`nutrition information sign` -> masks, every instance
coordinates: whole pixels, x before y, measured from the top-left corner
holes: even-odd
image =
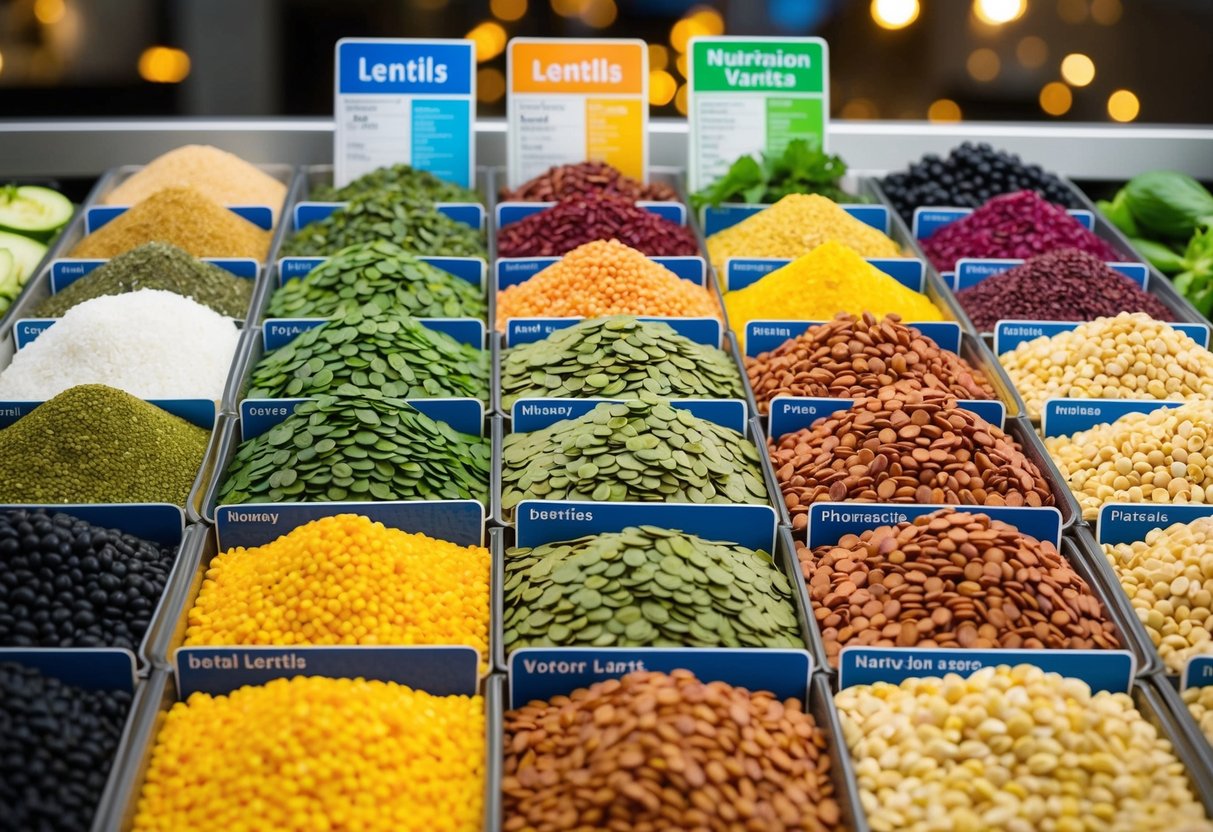
[[[334,101],[335,135],[334,182],[339,187],[379,167],[404,163],[467,187],[474,187],[475,47],[471,41],[448,39],[344,39],[336,43]]]
[[[626,175],[643,181],[647,180],[648,134],[648,49],[640,39],[561,39],[513,38],[507,46],[508,186],[514,188],[554,166],[588,161],[605,161]]]
[[[689,186],[693,193],[723,175],[734,161],[745,154],[779,154],[793,138],[813,138],[825,149],[828,123],[828,47],[821,38],[726,37],[697,37],[690,39],[688,68]]]

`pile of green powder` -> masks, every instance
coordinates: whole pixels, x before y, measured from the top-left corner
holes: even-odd
[[[244,319],[250,305],[255,281],[238,277],[223,269],[195,258],[178,247],[166,243],[152,242],[138,247],[109,261],[45,300],[34,309],[32,317],[57,318],[76,305],[96,297],[125,294],[143,289],[166,290],[192,299],[227,317]]]
[[[80,385],[62,392],[0,432],[0,503],[98,503],[163,502],[184,506],[205,454],[210,432],[117,389],[101,385]]]

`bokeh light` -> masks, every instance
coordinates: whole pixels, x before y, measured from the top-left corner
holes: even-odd
[[[1055,81],[1047,84],[1041,89],[1039,96],[1039,104],[1044,112],[1052,116],[1061,116],[1068,112],[1072,106],[1073,100],[1073,95],[1069,87],[1061,82]]]
[[[520,19],[526,14],[528,5],[527,0],[490,0],[490,11],[493,16],[504,21],[515,21]]]
[[[918,18],[920,11],[919,0],[872,0],[870,9],[873,20],[882,28],[892,30],[902,29],[910,25]]]
[[[481,63],[494,59],[504,51],[508,37],[505,28],[495,21],[484,21],[477,25],[465,35],[466,39],[470,40],[474,43],[477,61]]]
[[[506,80],[502,71],[496,68],[480,68],[477,73],[477,99],[483,102],[490,103],[498,101],[504,97],[506,88]]]
[[[1137,118],[1140,112],[1140,102],[1136,94],[1126,89],[1118,89],[1109,96],[1107,103],[1107,110],[1110,117],[1115,121],[1123,123],[1131,122]]]
[[[986,24],[996,26],[1013,22],[1024,14],[1027,5],[1026,0],[974,0],[973,7],[973,12],[977,19]]]
[[[961,109],[955,101],[948,99],[938,99],[932,103],[928,109],[928,120],[932,122],[944,123],[959,122],[962,118],[962,114]]]
[[[1060,66],[1062,78],[1071,86],[1080,87],[1086,86],[1094,80],[1096,69],[1094,62],[1089,56],[1081,53],[1071,53],[1064,57]]]
[[[977,81],[986,82],[994,80],[999,74],[1001,67],[1001,62],[998,55],[993,49],[982,47],[971,52],[966,62],[966,67],[969,75]]]
[[[1034,35],[1022,38],[1017,45],[1016,50],[1017,59],[1022,66],[1029,69],[1035,69],[1044,65],[1048,56],[1048,47],[1044,39]]]
[[[190,59],[187,53],[180,49],[163,46],[152,46],[143,51],[138,62],[138,70],[141,77],[146,81],[154,83],[179,83],[187,77],[190,71]]]
[[[660,69],[650,71],[649,78],[649,100],[651,105],[658,106],[665,106],[673,100],[678,88],[678,82],[669,72]]]

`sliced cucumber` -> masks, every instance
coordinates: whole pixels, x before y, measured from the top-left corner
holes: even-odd
[[[0,248],[10,251],[19,282],[23,284],[32,275],[43,258],[47,250],[47,246],[40,242],[21,235],[0,230]]]
[[[68,222],[72,215],[73,207],[71,201],[54,190],[38,186],[10,186],[0,187],[0,229],[45,240]]]
[[[22,289],[21,283],[17,276],[15,261],[11,252],[6,249],[0,249],[0,315],[5,312]]]

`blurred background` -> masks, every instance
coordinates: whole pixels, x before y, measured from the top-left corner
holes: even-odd
[[[216,116],[331,115],[333,42],[341,36],[469,37],[477,47],[479,113],[492,116],[505,113],[505,41],[515,35],[564,37],[611,36],[644,38],[650,45],[652,115],[674,117],[685,113],[685,51],[688,38],[697,34],[820,35],[829,41],[831,56],[831,107],[834,118],[1213,124],[1213,99],[1206,87],[1213,74],[1213,0],[719,0],[707,3],[655,0],[0,0],[0,118],[167,115]]]

